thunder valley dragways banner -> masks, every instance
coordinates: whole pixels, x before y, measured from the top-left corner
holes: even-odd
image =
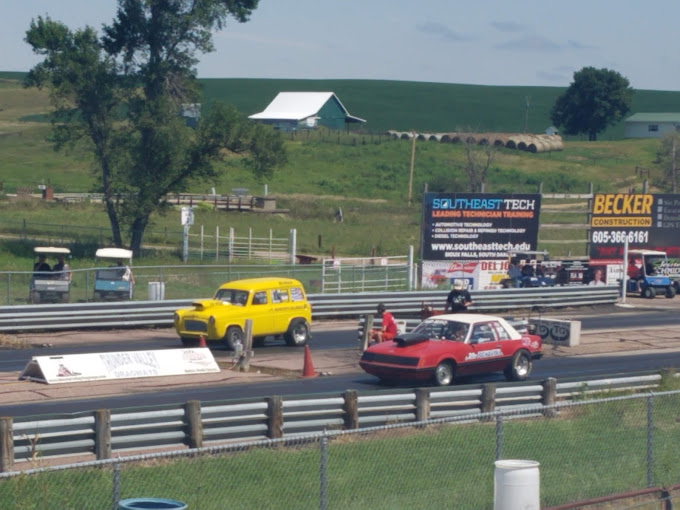
[[[456,279],[463,279],[469,288],[498,288],[501,279],[506,277],[509,253],[515,251],[533,251],[537,249],[541,195],[537,194],[426,193],[424,197],[422,235],[421,239],[423,266],[422,285],[428,289],[449,283]]]

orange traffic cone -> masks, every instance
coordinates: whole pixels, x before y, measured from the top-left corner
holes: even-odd
[[[311,356],[311,352],[308,345],[305,345],[304,360],[304,364],[302,377],[308,378],[309,377],[315,377],[318,375],[315,371],[313,365]]]
[[[206,341],[203,335],[200,335],[199,338],[198,343],[198,347],[207,347]]]

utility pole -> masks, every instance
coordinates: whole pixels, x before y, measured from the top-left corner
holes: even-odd
[[[416,130],[412,130],[412,148],[411,152],[410,173],[409,181],[408,200],[408,204],[410,207],[412,200],[412,187],[414,168],[415,151],[417,134],[416,136]]]

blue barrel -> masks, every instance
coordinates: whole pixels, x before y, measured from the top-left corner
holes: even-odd
[[[134,498],[130,499],[126,499],[119,502],[118,510],[124,510],[186,510],[187,506],[185,503],[169,499],[155,498]]]

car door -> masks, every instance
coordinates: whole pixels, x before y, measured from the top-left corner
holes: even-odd
[[[268,299],[268,294],[266,290],[254,291],[252,297],[250,304],[248,307],[248,318],[252,319],[253,336],[266,336],[272,334],[272,330],[274,322],[271,310],[271,303]]]
[[[471,326],[468,338],[466,342],[468,351],[463,362],[458,365],[458,375],[480,374],[494,372],[502,370],[507,363],[501,347],[501,342],[498,336],[497,331],[491,321],[487,322],[480,322]]]
[[[269,295],[271,302],[271,313],[274,330],[281,334],[287,331],[290,315],[290,310],[291,306],[289,293],[287,288],[278,287],[270,290]]]

